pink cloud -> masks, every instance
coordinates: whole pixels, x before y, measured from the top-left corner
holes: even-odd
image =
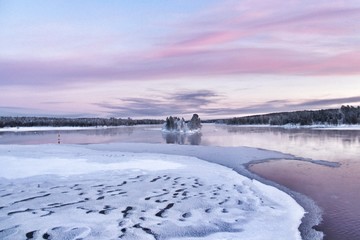
[[[184,41],[177,44],[178,45],[182,47],[192,48],[195,47],[209,46],[216,44],[221,44],[225,42],[228,42],[237,39],[239,36],[239,32],[235,31],[217,31],[219,32],[214,32],[204,33],[194,37],[194,38],[187,40]]]
[[[274,32],[286,32],[291,33],[296,35],[303,34],[323,35],[332,36],[336,35],[343,36],[351,35],[356,27],[348,24],[350,20],[355,21],[360,21],[360,8],[348,8],[346,9],[326,9],[314,11],[307,13],[302,13],[294,16],[290,16],[278,19],[274,18],[267,21],[256,26],[255,27],[265,31]]]
[[[76,60],[72,61],[68,60],[63,62],[55,61],[51,62],[31,61],[1,61],[0,68],[1,84],[6,85],[22,84],[29,85],[35,84],[50,85],[66,85],[76,82],[95,82],[146,79],[173,78],[184,76],[221,76],[229,74],[269,74],[292,75],[337,75],[360,74],[360,51],[344,53],[330,56],[324,56],[299,52],[290,50],[276,49],[244,48],[238,49],[203,51],[196,52],[192,51],[177,57],[171,58],[160,58],[150,62],[146,60],[139,59],[135,62],[127,62],[126,59],[119,59],[115,64],[103,66],[97,66],[95,60],[90,60],[80,63]]]
[[[217,45],[220,45],[236,39],[241,35],[237,32],[233,31],[223,31],[221,32],[209,32],[197,34],[196,36],[192,36],[188,39],[180,42],[176,42],[170,45],[164,46],[160,49],[157,49],[149,53],[148,53],[147,57],[152,58],[159,58],[176,57],[188,54],[192,52],[198,52],[202,49],[211,48]],[[242,34],[246,36],[246,33]]]
[[[333,56],[326,58],[324,58],[320,61],[315,62],[312,64],[307,66],[305,70],[311,74],[322,75],[347,75],[360,74],[360,50],[355,52],[349,52],[343,53]]]
[[[174,47],[199,47],[219,45],[223,45],[230,42],[240,41],[245,37],[269,36],[276,35],[280,33],[287,33],[297,35],[307,35],[305,34],[331,36],[335,35],[344,36],[352,36],[356,31],[360,31],[360,25],[348,23],[354,23],[360,21],[360,4],[356,4],[356,1],[345,4],[341,1],[319,1],[315,3],[312,1],[281,1],[277,0],[263,1],[228,1],[230,4],[221,7],[215,11],[209,11],[204,21],[203,16],[199,19],[188,22],[185,26],[192,29],[191,34],[181,33],[177,37],[183,40],[174,44]],[[194,33],[194,29],[199,31]]]
[[[333,1],[330,3],[322,1],[316,4],[310,1],[285,1],[274,0],[265,2],[256,0],[254,1],[245,1],[240,3],[237,1],[227,1],[232,4],[222,6],[218,9],[213,9],[199,18],[182,24],[180,29],[192,29],[189,32],[183,31],[173,33],[172,40],[158,48],[151,50],[142,56],[154,60],[165,58],[183,57],[183,56],[216,49],[231,49],[238,45],[244,46],[244,42],[248,44],[253,40],[251,47],[256,46],[261,48],[271,46],[275,40],[278,46],[282,40],[278,36],[285,33],[294,40],[287,39],[285,43],[288,47],[292,44],[294,49],[301,50],[304,46],[309,44],[313,37],[320,37],[325,39],[330,36],[333,43],[352,41],[354,34],[360,30],[360,25],[354,24],[349,24],[349,22],[356,22],[360,21],[360,5],[352,4],[347,5],[340,1]],[[317,51],[321,50],[322,45],[315,42]],[[327,52],[329,51],[328,46],[324,46]],[[333,47],[334,53],[339,51]],[[306,54],[313,55],[311,51]],[[354,51],[359,50],[356,47]]]

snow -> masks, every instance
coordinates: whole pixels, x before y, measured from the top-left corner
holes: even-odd
[[[345,124],[339,125],[321,124],[306,125],[294,124],[288,124],[281,126],[284,127],[286,129],[292,129],[305,128],[319,130],[360,130],[360,125],[353,125]]]
[[[178,153],[185,153],[213,159],[234,166],[252,159],[279,158],[287,155],[258,149],[246,148],[229,148],[224,152],[215,147],[201,147],[148,144],[96,144],[94,145],[29,145],[25,146],[9,145],[0,146],[0,239],[40,238],[63,239],[114,239],[120,237],[124,239],[192,239],[196,240],[229,239],[246,239],[250,240],[273,239],[295,240],[301,238],[298,228],[304,215],[304,209],[287,194],[275,188],[245,177],[226,167],[202,160],[194,156],[183,156]],[[164,153],[149,153],[155,150]]]
[[[149,171],[156,171],[170,169],[175,169],[181,166],[180,164],[156,159],[151,160],[153,156],[145,156],[146,160],[137,159],[137,161],[129,161],[114,163],[104,164],[93,162],[89,162],[85,159],[73,159],[53,157],[49,157],[45,159],[27,158],[23,158],[20,162],[17,157],[0,157],[1,163],[7,166],[4,168],[0,169],[0,176],[10,179],[17,178],[28,177],[36,175],[51,174],[66,176],[77,174],[82,174],[100,171],[119,170],[125,170],[140,169],[144,168]],[[22,168],[24,163],[29,167]]]
[[[352,124],[354,125],[346,124],[337,125],[321,124],[306,125],[294,124],[276,125],[264,124],[255,124],[251,125],[231,125],[232,127],[247,128],[251,127],[262,128],[275,128],[294,129],[306,129],[325,130],[360,130],[360,125],[358,124]]]
[[[343,124],[345,125],[320,125],[314,126],[311,128],[318,130],[360,130],[360,125],[347,125]]]
[[[105,129],[110,127],[105,126],[89,127],[54,127],[48,126],[50,127],[44,126],[40,126],[42,127],[10,127],[0,128],[0,132],[28,132],[47,131],[67,131],[82,130],[101,129]]]
[[[252,161],[258,161],[274,159],[299,159],[292,155],[279,152],[247,147],[216,147],[197,145],[199,146],[170,144],[159,144],[139,143],[135,144],[131,143],[109,143],[105,144],[97,144],[87,145],[87,148],[95,150],[120,151],[139,153],[158,153],[176,155],[182,155],[195,157],[201,159],[222,165],[237,170],[245,169],[243,165]]]

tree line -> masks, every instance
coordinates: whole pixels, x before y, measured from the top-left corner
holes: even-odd
[[[231,125],[282,125],[291,124],[302,125],[325,124],[335,125],[344,124],[360,124],[360,106],[355,107],[347,105],[337,109],[308,110],[291,112],[283,112],[241,117],[236,117],[228,119],[222,119],[201,121],[197,114],[194,114],[192,119],[185,125],[190,129],[196,129],[201,127],[201,122],[212,122],[223,123]],[[9,127],[24,127],[47,126],[60,127],[64,126],[77,127],[108,126],[127,126],[145,124],[161,124],[165,123],[167,129],[176,129],[184,125],[186,120],[174,117],[170,117],[165,120],[151,119],[144,119],[136,120],[129,118],[125,119],[119,118],[65,118],[43,117],[0,117],[0,128]]]
[[[127,126],[145,124],[161,124],[165,122],[163,120],[149,119],[144,119],[136,120],[129,118],[125,119],[117,118],[64,118],[42,117],[0,117],[0,128],[9,127],[37,127],[41,126],[62,127],[83,127],[106,126]]]
[[[290,112],[270,113],[271,114],[258,115],[242,117],[236,117],[229,119],[216,120],[218,122],[222,122],[231,125],[253,125],[258,124],[281,125],[291,124],[300,125],[329,124],[329,125],[352,124],[360,124],[360,107],[348,106],[343,106],[339,109],[335,109],[309,110]]]

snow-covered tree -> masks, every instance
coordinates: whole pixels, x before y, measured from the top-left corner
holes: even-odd
[[[194,131],[200,130],[201,126],[200,119],[198,115],[199,114],[194,114],[189,122],[187,124],[184,118],[174,117],[171,116],[166,118],[165,124],[164,125],[163,130],[169,131],[180,132],[188,132],[189,130]]]
[[[196,130],[201,128],[201,121],[198,115],[199,114],[193,114],[193,115],[189,123],[187,124],[189,129],[192,130]]]

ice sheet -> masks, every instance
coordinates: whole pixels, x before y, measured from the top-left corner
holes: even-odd
[[[0,146],[0,200],[0,239],[34,238],[57,239],[114,239],[120,237],[124,239],[280,239],[301,239],[298,228],[305,211],[290,196],[275,188],[247,178],[226,167],[204,161],[194,157],[164,154],[144,153],[135,153],[119,151],[119,145],[108,145],[75,146],[53,145],[23,146]],[[266,155],[263,151],[244,148],[242,157],[254,157],[256,153]],[[133,144],[133,148],[140,148],[141,144]]]

